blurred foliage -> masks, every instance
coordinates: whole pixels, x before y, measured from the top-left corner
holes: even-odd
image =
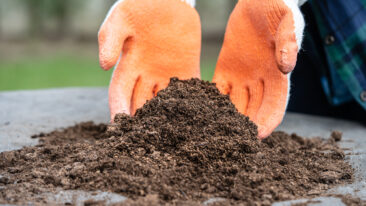
[[[53,35],[59,38],[64,37],[67,32],[68,24],[70,21],[68,18],[72,12],[76,12],[78,8],[82,7],[87,1],[63,0],[18,0],[18,3],[25,4],[28,18],[29,22],[28,27],[29,25],[29,35],[32,37],[38,37],[45,33],[44,26],[45,22],[51,19],[55,20],[57,24],[57,28]]]
[[[6,54],[0,61],[0,90],[32,89],[77,86],[107,86],[109,82],[112,71],[105,72],[99,68],[98,61],[95,52],[97,52],[96,41],[97,26],[103,21],[104,16],[115,0],[0,0],[0,46],[4,40],[7,46],[0,47],[0,53]],[[203,28],[203,38],[210,41],[202,44],[201,75],[204,80],[212,80],[216,60],[221,44],[227,19],[234,4],[238,0],[197,0],[197,9],[201,16]],[[16,42],[17,46],[26,48],[30,41],[47,48],[47,52],[39,53],[34,49],[18,50],[24,52],[10,52],[8,47],[12,47],[12,41]],[[92,48],[94,54],[89,56],[90,47],[86,47],[81,42],[96,46]],[[78,47],[78,52],[72,48],[66,48],[70,42]],[[11,25],[17,25],[10,29]],[[11,60],[5,57],[10,56]]]
[[[98,59],[84,58],[62,54],[52,57],[44,58],[40,57],[34,58],[26,58],[19,60],[0,63],[0,90],[34,89],[60,87],[85,86],[104,86],[108,85],[112,70],[107,72],[100,69],[97,60]]]

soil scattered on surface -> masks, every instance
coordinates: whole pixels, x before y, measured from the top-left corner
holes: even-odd
[[[319,138],[305,139],[294,134],[290,135],[283,132],[275,132],[262,142],[257,139],[257,126],[237,111],[228,96],[220,94],[214,84],[196,79],[183,81],[173,78],[167,88],[159,92],[156,97],[149,101],[132,117],[121,114],[117,115],[113,124],[108,126],[103,124],[96,125],[91,122],[81,123],[63,130],[39,135],[40,144],[33,147],[26,147],[20,150],[0,153],[0,203],[23,203],[30,200],[41,204],[47,201],[39,194],[55,191],[57,187],[66,190],[107,191],[124,195],[130,198],[125,204],[131,205],[138,204],[198,204],[215,197],[226,198],[221,204],[257,204],[268,205],[275,201],[280,201],[320,194],[334,185],[353,181],[353,171],[350,165],[344,161],[344,152],[334,143],[341,140],[339,135],[333,135],[328,141]]]
[[[340,199],[343,204],[347,206],[364,206],[366,205],[366,201],[361,199],[358,197],[353,197],[352,195],[348,194],[344,195],[340,194],[325,194],[325,195],[321,197],[335,198]],[[321,205],[322,201],[315,199],[311,199],[304,202],[291,204],[291,206],[300,206]],[[337,205],[339,204],[334,204]]]
[[[366,205],[366,201],[361,199],[357,197],[353,197],[350,195],[336,195],[336,197],[340,198],[345,205],[348,206],[358,206],[362,205],[364,206]]]

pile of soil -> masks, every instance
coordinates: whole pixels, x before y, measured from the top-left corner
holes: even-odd
[[[186,204],[201,203],[211,198],[218,197],[226,199],[222,204],[235,203],[257,204],[268,205],[273,202],[317,195],[335,185],[352,181],[353,171],[350,165],[344,161],[345,154],[335,143],[341,139],[341,134],[336,132],[330,140],[314,139],[305,139],[294,134],[290,135],[283,132],[275,132],[262,142],[257,139],[257,127],[249,118],[239,113],[231,102],[228,96],[220,94],[214,84],[196,79],[183,81],[173,78],[167,88],[161,91],[132,117],[121,114],[117,115],[113,125],[96,125],[91,122],[83,123],[59,131],[38,135],[41,143],[34,147],[26,147],[20,150],[0,153],[0,203],[21,203],[29,200],[41,203],[45,201],[38,195],[47,192],[51,192],[58,188],[69,190],[80,189],[90,191],[102,190],[121,194],[131,198],[126,204],[142,203],[151,204]]]

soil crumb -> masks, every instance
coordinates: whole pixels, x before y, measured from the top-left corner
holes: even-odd
[[[351,182],[353,178],[353,169],[345,160],[345,154],[334,142],[341,139],[332,135],[335,141],[324,140],[320,138],[306,139],[294,134],[287,134],[283,132],[275,132],[262,142],[257,139],[257,127],[249,118],[239,113],[226,94],[222,96],[214,84],[196,79],[181,81],[173,77],[168,87],[158,93],[156,97],[149,101],[132,117],[118,113],[112,125],[96,124],[89,122],[83,123],[58,131],[39,135],[40,144],[33,147],[26,147],[16,151],[4,152],[0,154],[0,203],[18,204],[30,201],[40,204],[50,203],[41,195],[61,188],[66,190],[106,191],[120,194],[130,198],[124,205],[162,205],[166,204],[185,205],[201,204],[212,198],[221,198],[216,204],[269,205],[274,202],[316,195],[335,185]],[[90,200],[86,205],[101,204]]]
[[[331,133],[331,137],[330,138],[337,142],[341,141],[342,139],[343,133],[339,131],[334,131]]]

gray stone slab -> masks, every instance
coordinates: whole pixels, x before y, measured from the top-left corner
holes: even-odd
[[[295,204],[307,203],[308,206],[321,206],[325,205],[332,206],[345,206],[345,205],[340,198],[332,197],[317,197],[319,198],[307,199],[301,199],[297,200],[280,202],[272,204],[272,206],[291,206]]]
[[[78,122],[94,120],[97,123],[104,122],[108,122],[108,97],[106,88],[71,88],[67,89],[55,89],[30,91],[0,92],[0,152],[8,150],[18,149],[22,147],[37,144],[37,140],[29,138],[32,134],[37,134],[41,132],[48,132],[58,128],[70,126]]]
[[[61,203],[65,205],[68,205],[83,206],[85,201],[92,200],[98,202],[98,201],[102,201],[107,205],[111,205],[125,201],[127,198],[121,195],[116,194],[107,192],[98,191],[92,192],[88,192],[76,190],[70,190],[68,191],[60,191],[55,194],[50,193],[48,194],[42,194],[48,196],[47,201],[52,202]]]
[[[24,146],[28,146],[37,144],[37,140],[29,138],[31,135],[43,132],[47,132],[69,126],[79,122],[92,120],[97,123],[103,122],[107,123],[109,119],[107,88],[68,88],[66,89],[55,89],[28,91],[4,92],[0,92],[0,152],[18,149]],[[338,187],[329,191],[329,193],[336,194],[351,194],[366,200],[366,183],[364,180],[366,176],[366,128],[358,123],[328,118],[318,117],[300,114],[288,113],[285,117],[284,121],[278,129],[291,133],[296,133],[302,136],[315,137],[313,136],[328,137],[333,130],[341,130],[344,134],[343,139],[341,143],[342,147],[349,148],[347,155],[348,160],[356,170],[356,180],[354,184]],[[51,201],[67,202],[70,196],[80,201],[86,198],[98,200],[103,197],[112,201],[123,200],[124,197],[116,194],[108,193],[93,193],[91,194],[80,191],[60,191],[60,193],[53,195],[48,195]],[[338,198],[330,197],[320,197],[315,199],[312,204],[329,205],[343,205]],[[291,201],[277,203],[274,205],[287,205],[295,203]],[[306,201],[309,200],[303,199],[294,201],[296,202]],[[206,204],[211,202],[206,200]]]

